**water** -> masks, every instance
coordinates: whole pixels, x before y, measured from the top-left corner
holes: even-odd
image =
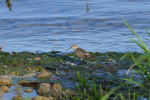
[[[149,8],[150,2],[149,0],[108,0],[102,1],[104,0],[98,0],[90,1],[90,5],[86,0],[42,0],[13,0],[12,11],[7,8],[5,0],[1,0],[0,3],[0,45],[4,40],[6,41],[2,50],[2,51],[13,52],[19,52],[23,51],[36,52],[36,51],[49,52],[53,50],[65,52],[67,48],[69,48],[72,44],[76,43],[80,47],[92,52],[108,52],[112,51],[121,52],[133,51],[142,52],[142,50],[134,43],[131,41],[130,37],[137,40],[133,34],[126,26],[122,20],[121,17],[125,19],[127,22],[140,37],[144,40],[143,37],[149,39],[147,34],[144,29],[149,28],[150,20],[150,12]],[[149,41],[145,41],[146,44],[149,44]],[[66,52],[70,52],[73,50],[70,50]]]
[[[13,97],[17,95],[18,92],[20,92],[22,96],[23,97],[27,99],[25,100],[27,100],[28,97],[29,98],[30,96],[30,98],[38,96],[36,92],[36,90],[34,90],[30,93],[27,93],[22,90],[24,90],[29,88],[23,87],[19,87],[21,90],[19,91],[17,91],[13,90],[17,88],[13,85],[9,88],[10,90],[10,91],[6,93],[2,96],[0,98],[2,100],[12,100]],[[9,95],[9,96],[8,97],[8,95]]]
[[[10,88],[8,89],[10,89],[9,92],[6,93],[0,97],[0,100],[12,100],[12,98],[18,94],[22,94],[20,95],[25,98],[27,99],[26,100],[28,99],[26,98],[33,97],[38,96],[35,89],[32,88],[34,87],[29,87],[18,85],[18,83],[21,79],[22,81],[22,78],[26,80],[34,81],[38,79],[35,78],[30,76],[35,76],[35,73],[31,73],[33,74],[24,75],[24,77],[22,76],[9,76],[12,80],[12,84]],[[34,90],[30,93],[27,93],[23,91],[27,89],[32,89]],[[2,75],[0,75],[0,76],[4,76]]]

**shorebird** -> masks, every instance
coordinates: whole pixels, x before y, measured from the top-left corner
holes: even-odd
[[[81,48],[78,48],[80,47],[76,44],[74,44],[69,48],[66,50],[73,48],[75,53],[78,57],[82,59],[85,58],[90,58],[93,57],[89,54],[90,53],[85,50]]]

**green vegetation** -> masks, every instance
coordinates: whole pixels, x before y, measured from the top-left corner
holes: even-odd
[[[71,99],[76,100],[85,100],[83,99],[92,100],[105,100],[109,98],[109,96],[113,94],[113,92],[119,88],[119,86],[114,88],[110,91],[108,92],[107,90],[109,86],[109,83],[108,85],[106,91],[103,90],[100,84],[99,86],[99,90],[98,88],[94,82],[95,79],[94,79],[90,82],[88,82],[90,77],[90,73],[88,76],[83,76],[83,70],[81,75],[80,76],[80,72],[77,71],[77,73],[79,84],[77,82],[77,88],[78,96],[74,96],[69,99],[70,100],[70,99],[73,100]],[[93,87],[92,85],[93,83]]]
[[[76,60],[76,62],[80,62],[80,58],[76,57],[74,53],[66,54],[62,54],[58,52],[54,51],[47,53],[39,53],[21,52],[18,53],[14,52],[10,53],[1,51],[0,54],[0,75],[6,74],[9,75],[21,75],[28,74],[32,72],[36,72],[41,71],[44,69],[52,70],[61,69],[67,69],[72,70],[73,67],[75,71],[80,71],[85,70],[84,67],[87,66],[90,68],[91,68],[91,70],[87,69],[85,73],[89,73],[95,70],[96,69],[103,69],[104,66],[99,62],[105,62],[107,58],[107,55],[111,58],[115,60],[118,64],[122,66],[123,69],[128,69],[128,65],[129,66],[133,64],[133,62],[130,56],[128,56],[124,59],[121,61],[120,62],[120,57],[124,55],[126,53],[107,52],[109,53],[101,53],[95,52],[97,53],[91,53],[95,58],[90,59],[86,59],[83,61],[87,62],[83,65],[75,65],[71,67],[69,67],[67,63],[68,61],[74,63]],[[133,52],[135,53],[131,53],[136,57],[140,56],[140,53]]]

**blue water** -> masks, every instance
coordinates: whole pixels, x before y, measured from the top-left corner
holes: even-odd
[[[143,52],[130,38],[137,40],[133,34],[127,27],[122,20],[121,17],[125,19],[127,22],[140,37],[144,41],[143,37],[150,39],[144,29],[146,28],[150,28],[150,12],[149,8],[150,2],[149,0],[105,0],[94,0],[89,3],[85,0],[12,0],[12,11],[9,11],[5,0],[1,0],[0,3],[0,45],[5,41],[4,47],[3,47],[2,51],[13,52],[13,51],[17,52],[26,51],[33,52],[40,51],[45,52],[49,52],[53,50],[65,52],[67,48],[69,48],[72,44],[76,43],[82,48],[92,52],[107,52],[111,51],[122,52],[132,51]],[[145,41],[145,42],[149,48],[149,41]],[[66,52],[73,52],[70,50]]]

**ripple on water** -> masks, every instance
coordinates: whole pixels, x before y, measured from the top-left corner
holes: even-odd
[[[129,37],[133,38],[135,37],[126,26],[121,19],[122,16],[140,37],[148,37],[144,29],[145,28],[149,28],[150,18],[149,12],[150,14],[149,8],[150,2],[147,0],[138,1],[132,0],[113,0],[99,1],[101,0],[90,1],[90,6],[86,5],[86,1],[78,1],[80,0],[74,1],[56,0],[48,1],[44,0],[20,1],[13,1],[13,9],[14,13],[9,11],[7,7],[6,9],[5,1],[3,0],[3,5],[0,11],[2,15],[0,19],[0,44],[5,40],[6,41],[4,45],[3,51],[13,52],[13,51],[17,52],[26,51],[34,52],[39,51],[48,52],[53,50],[65,52],[66,48],[67,48],[73,44],[76,43],[81,47],[88,51],[95,52],[110,52],[108,51],[125,52],[132,51],[142,52],[135,43],[131,42]],[[146,41],[144,42],[147,44],[150,42]]]

